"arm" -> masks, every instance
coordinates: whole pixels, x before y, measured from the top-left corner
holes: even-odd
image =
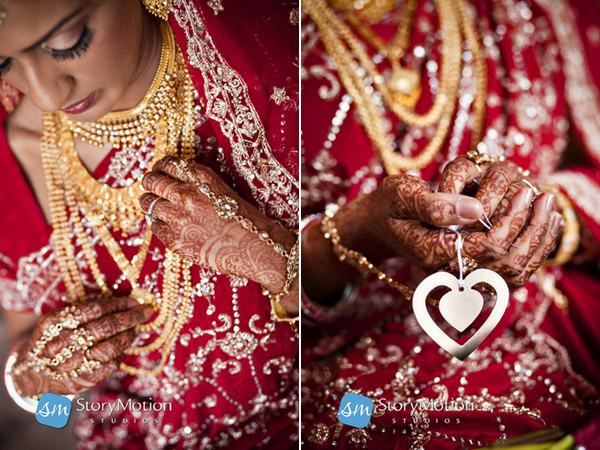
[[[143,209],[148,212],[152,205],[152,214],[155,218],[152,223],[152,231],[169,249],[201,266],[226,274],[243,277],[258,283],[270,293],[282,294],[280,302],[290,318],[298,315],[298,276],[288,276],[287,266],[294,261],[289,256],[297,239],[295,235],[264,215],[230,188],[211,169],[196,163],[187,163],[185,171],[177,167],[182,161],[176,158],[167,157],[156,163],[152,171],[146,174],[143,181],[145,188],[151,192],[142,196],[140,200]]]

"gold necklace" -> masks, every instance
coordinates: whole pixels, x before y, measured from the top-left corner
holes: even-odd
[[[183,149],[193,148],[193,133],[190,137],[189,124],[184,124],[187,115],[174,100],[181,99],[185,105],[193,101],[193,87],[190,81],[178,80],[178,74],[185,73],[184,60],[177,56],[175,39],[168,25],[164,21],[161,25],[161,32],[163,43],[159,67],[149,90],[140,104],[131,110],[111,112],[97,122],[85,123],[74,121],[64,114],[59,113],[63,126],[70,130],[74,136],[80,136],[83,141],[102,146],[107,142],[115,146],[136,146],[148,139],[148,134],[157,129],[160,121],[167,121],[170,130],[187,130],[181,137]],[[74,146],[68,146],[65,150],[70,172],[74,175],[81,192],[81,200],[88,200],[88,212],[93,213],[99,212],[108,216],[115,228],[127,232],[136,228],[140,215],[139,197],[145,192],[139,179],[125,188],[114,188],[99,182],[89,174],[78,155]],[[151,166],[165,155],[160,146],[155,145]],[[172,132],[171,140],[180,140],[176,133]],[[175,114],[166,114],[174,110]]]
[[[168,27],[164,21],[161,25],[161,35],[163,42],[159,66],[149,89],[140,103],[134,108],[129,110],[110,112],[101,119],[95,122],[82,122],[73,120],[65,116],[66,124],[75,137],[79,137],[84,142],[102,147],[108,142],[115,147],[136,147],[144,143],[140,138],[148,134],[146,130],[154,130],[160,118],[165,117],[165,112],[171,101],[178,82],[174,68],[175,62],[174,54],[175,50],[174,36],[169,31]]]
[[[152,235],[151,228],[147,227],[137,254],[130,262],[109,229],[109,223],[116,230],[128,231],[143,224],[143,212],[138,202],[142,191],[139,180],[127,188],[114,188],[101,184],[90,175],[80,159],[75,148],[73,122],[60,113],[45,114],[42,141],[42,155],[54,231],[53,236],[58,262],[69,296],[73,302],[84,302],[87,298],[77,263],[73,243],[73,237],[79,241],[94,280],[106,297],[112,295],[97,260],[95,252],[85,231],[84,220],[95,230],[110,255],[132,287],[131,296],[141,303],[150,304],[159,310],[155,320],[137,327],[144,333],[162,327],[160,333],[150,344],[129,349],[128,354],[139,355],[162,349],[160,362],[151,370],[122,364],[121,369],[132,375],[155,375],[162,371],[173,345],[192,310],[193,289],[191,283],[191,263],[184,261],[167,248],[165,252],[162,295],[159,303],[156,296],[139,285],[139,277],[145,262]],[[119,126],[136,123],[155,98],[160,99],[160,108],[152,109],[162,113],[154,118],[154,129],[137,128],[137,142],[149,139],[151,133],[156,133],[153,160],[169,154],[179,154],[186,159],[194,157],[194,88],[169,25],[161,23],[163,42],[160,67],[151,88],[145,98],[150,100],[128,112],[110,113],[111,119],[119,114]],[[162,78],[177,81],[174,83],[163,83]],[[110,133],[118,133],[120,128],[110,128]],[[93,123],[89,129],[98,129]],[[109,137],[108,142],[117,142]],[[179,293],[182,285],[184,294]]]
[[[352,97],[366,133],[378,151],[388,175],[422,168],[430,164],[441,149],[448,134],[456,105],[458,85],[462,63],[461,43],[463,36],[467,41],[474,55],[477,74],[477,93],[473,108],[476,116],[474,132],[472,138],[472,147],[480,140],[483,121],[485,94],[487,74],[475,31],[469,21],[464,6],[463,0],[435,0],[439,18],[444,50],[440,66],[440,89],[430,109],[422,114],[417,114],[396,98],[393,91],[373,63],[363,44],[352,31],[324,0],[304,0],[303,6],[317,26],[326,50],[336,63],[339,77],[348,92]],[[422,152],[414,157],[405,157],[392,150],[384,125],[384,120],[374,103],[366,78],[370,78],[375,88],[380,94],[387,108],[401,121],[415,127],[424,128],[435,124],[437,127],[433,136]],[[356,67],[361,67],[367,72],[364,76],[357,73]]]
[[[364,20],[372,24],[377,23],[399,3],[399,0],[331,0],[331,2],[338,11],[345,13],[354,13],[359,19]]]
[[[366,42],[386,58],[391,68],[391,72],[387,80],[387,84],[391,90],[395,101],[401,103],[409,108],[414,108],[421,94],[421,78],[419,72],[401,66],[400,61],[407,49],[410,42],[410,35],[418,2],[418,0],[406,0],[402,18],[398,24],[396,32],[390,44],[385,43],[382,38],[361,22],[356,14],[349,11],[345,16],[347,23],[352,26],[355,31],[361,35]]]

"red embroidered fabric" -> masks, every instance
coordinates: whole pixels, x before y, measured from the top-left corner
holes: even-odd
[[[307,449],[333,445],[342,448],[436,449],[473,448],[555,425],[580,426],[582,417],[598,405],[600,327],[593,318],[600,312],[597,241],[600,237],[600,125],[597,113],[600,107],[600,16],[596,2],[558,0],[468,0],[467,7],[474,20],[487,65],[488,77],[484,134],[479,147],[491,154],[504,155],[540,179],[549,179],[569,195],[586,226],[579,255],[568,265],[548,270],[548,282],[569,298],[569,312],[562,312],[542,288],[541,280],[535,276],[524,288],[512,291],[509,309],[490,337],[464,363],[453,358],[431,341],[416,322],[410,305],[379,281],[369,279],[361,285],[356,300],[338,311],[337,323],[330,313],[319,327],[319,313],[305,307],[310,319],[302,334],[302,400],[303,442]],[[374,190],[385,174],[379,157],[361,127],[353,103],[338,78],[333,59],[324,51],[316,25],[305,17],[302,34],[303,82],[302,215],[318,215],[328,203],[343,204],[359,195]],[[440,31],[434,2],[424,1],[418,4],[407,52],[401,63],[421,73],[423,92],[416,111],[427,111],[439,87]],[[473,123],[472,105],[476,90],[473,55],[463,46],[464,66],[458,92],[458,103],[447,142],[434,162],[415,174],[435,184],[446,163],[469,150]],[[366,429],[343,426],[336,417],[342,396],[349,390],[373,398],[377,410]],[[402,124],[382,109],[398,151],[407,156],[418,155],[432,135],[435,128],[422,130]],[[558,171],[559,164],[572,141],[568,126],[575,128],[590,163]],[[385,271],[399,281],[417,285],[420,276],[401,260],[390,261]],[[390,40],[402,15],[402,1],[373,31]],[[437,411],[426,405],[432,401],[474,405],[473,411]]]
[[[163,373],[157,377],[131,377],[119,372],[91,393],[90,402],[140,401],[156,406],[149,411],[118,408],[109,416],[109,405],[102,411],[81,413],[75,429],[80,449],[111,448],[137,449],[196,448],[213,446],[289,448],[297,441],[297,393],[298,337],[287,323],[276,322],[268,301],[256,283],[196,267],[191,270],[194,289],[194,310],[181,333]],[[174,1],[170,21],[198,93],[196,113],[197,135],[197,161],[212,168],[243,197],[289,228],[298,228],[298,126],[297,25],[289,21],[296,4],[266,1],[254,6],[243,1],[229,0],[217,17],[204,1]],[[4,210],[0,228],[0,300],[6,309],[44,314],[68,303],[50,238],[53,229],[46,222],[8,145],[3,128],[0,132],[0,162],[2,169],[0,207]],[[111,151],[92,176],[117,187],[147,168],[153,141],[147,147]],[[141,286],[160,293],[162,283],[164,246],[154,237],[141,277]],[[90,228],[90,234],[102,270],[115,296],[126,296],[131,288]],[[118,239],[129,259],[137,252],[146,224],[142,222],[136,235]],[[89,296],[99,292],[81,256],[79,264]],[[157,352],[146,357],[127,357],[126,362],[150,368],[160,356]],[[271,98],[275,87],[284,91],[280,97]],[[142,337],[142,341],[154,339],[152,334]],[[159,406],[168,401],[171,407]],[[3,109],[2,122],[7,118]]]

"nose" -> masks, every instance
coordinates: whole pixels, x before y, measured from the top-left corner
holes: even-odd
[[[27,84],[29,96],[38,109],[45,113],[50,113],[55,112],[65,106],[65,102],[69,99],[69,95],[71,90],[71,78],[61,73],[54,68],[49,70],[43,67],[31,65],[25,69],[25,76]]]

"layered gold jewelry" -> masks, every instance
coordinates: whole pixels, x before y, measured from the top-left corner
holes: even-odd
[[[400,61],[407,49],[410,42],[410,35],[418,0],[408,0],[405,4],[402,18],[399,22],[396,33],[390,45],[386,44],[377,34],[361,22],[360,15],[349,12],[345,15],[346,20],[365,40],[369,45],[377,50],[379,54],[385,57],[390,65],[391,71],[387,81],[396,101],[401,103],[409,108],[414,108],[421,94],[421,78],[418,72],[401,66]]]
[[[428,111],[422,114],[415,113],[409,106],[414,100],[414,91],[420,83],[415,84],[414,77],[409,70],[390,63],[392,70],[391,82],[377,69],[365,47],[344,21],[328,4],[326,0],[305,0],[302,5],[318,27],[325,49],[335,62],[340,80],[353,99],[365,132],[378,151],[388,174],[394,174],[422,168],[430,164],[439,152],[447,137],[456,105],[458,84],[461,75],[462,61],[461,43],[466,40],[474,57],[477,81],[477,91],[473,106],[475,122],[472,138],[473,149],[481,138],[485,108],[485,95],[487,87],[487,69],[473,24],[469,18],[463,0],[436,0],[435,5],[439,16],[443,49],[440,74],[440,89]],[[386,106],[400,121],[419,128],[436,125],[436,131],[424,150],[415,157],[406,157],[395,152],[391,147],[390,140],[385,131],[384,120],[374,103],[374,95],[366,80],[368,76],[372,81],[373,87],[381,96]],[[358,68],[364,69],[364,74],[358,72]]]
[[[353,13],[358,18],[372,24],[378,23],[384,16],[397,6],[399,0],[332,0],[331,3],[338,11],[345,13]]]
[[[294,281],[297,277],[299,273],[299,242],[298,238],[289,253],[282,244],[274,241],[269,235],[267,231],[258,229],[251,220],[238,213],[239,209],[238,201],[226,195],[218,195],[214,193],[209,185],[199,180],[194,170],[189,167],[185,159],[171,161],[172,165],[178,169],[177,177],[185,179],[195,185],[198,191],[210,199],[217,214],[221,218],[225,220],[234,220],[250,233],[255,234],[258,238],[269,246],[278,254],[287,260],[286,269],[286,281],[282,290],[280,293],[272,293],[266,288],[262,287],[262,293],[270,299],[273,310],[278,320],[289,321],[296,321],[300,318],[298,316],[292,317],[288,316],[285,310],[279,303],[282,298],[290,293]]]
[[[194,157],[194,87],[169,25],[163,21],[161,28],[163,46],[158,70],[150,89],[140,105],[129,111],[111,113],[97,123],[79,124],[60,113],[45,115],[42,142],[42,155],[54,230],[53,237],[60,269],[71,301],[80,302],[87,298],[75,256],[73,237],[78,239],[95,282],[106,297],[112,295],[97,260],[95,252],[85,231],[84,221],[93,228],[132,288],[131,297],[158,310],[156,319],[137,328],[142,331],[156,331],[158,327],[163,327],[157,338],[149,344],[129,349],[125,353],[139,355],[162,349],[161,361],[152,369],[143,369],[122,364],[121,369],[132,375],[155,375],[161,371],[168,358],[172,346],[191,313],[193,293],[190,264],[183,261],[169,249],[165,250],[162,294],[159,302],[154,294],[142,288],[138,281],[145,262],[152,235],[150,225],[146,227],[137,255],[129,261],[112,233],[120,231],[125,235],[142,226],[144,215],[138,200],[143,191],[140,180],[125,188],[114,188],[104,185],[93,178],[82,163],[75,148],[74,135],[85,128],[89,132],[92,143],[111,143],[117,147],[146,141],[156,134],[152,164],[165,155],[179,155],[185,158]],[[149,118],[147,109],[156,114]],[[183,284],[183,294],[179,296],[179,289]]]

